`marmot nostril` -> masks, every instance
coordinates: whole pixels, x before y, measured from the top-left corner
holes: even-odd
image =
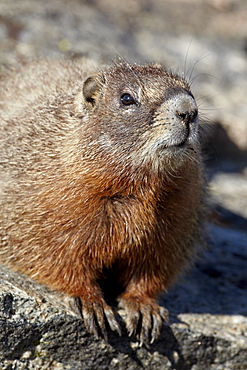
[[[190,111],[181,112],[177,111],[176,114],[183,122],[187,125],[195,121],[197,117],[198,113],[198,110],[196,109],[194,109]]]

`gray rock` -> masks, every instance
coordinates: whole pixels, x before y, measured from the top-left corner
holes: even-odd
[[[170,325],[164,325],[160,339],[151,346],[140,348],[135,338],[128,338],[124,330],[121,337],[109,331],[109,344],[95,339],[85,331],[84,323],[68,310],[64,297],[2,266],[0,272],[0,364],[2,370],[17,369],[163,369],[207,370],[246,369],[247,357],[247,304],[246,297],[247,277],[246,273],[247,253],[246,249],[247,237],[243,232],[210,226],[212,237],[211,248],[205,252],[188,275],[182,280],[166,295],[161,298],[161,302],[170,310]]]

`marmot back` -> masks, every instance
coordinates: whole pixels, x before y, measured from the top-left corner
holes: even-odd
[[[132,65],[122,62],[99,71],[87,60],[74,62],[44,61],[40,60],[23,66],[17,71],[8,72],[0,78],[1,121],[0,130],[0,262],[68,295],[72,309],[82,317],[88,330],[96,335],[106,337],[106,321],[112,330],[120,331],[120,327],[110,306],[106,302],[109,290],[127,312],[126,326],[130,334],[137,333],[142,343],[149,340],[154,341],[159,335],[163,319],[167,319],[167,311],[157,304],[158,295],[169,286],[191,261],[202,238],[202,227],[205,216],[204,194],[205,190],[201,159],[198,126],[198,109],[188,83],[177,75],[173,75],[160,65]]]

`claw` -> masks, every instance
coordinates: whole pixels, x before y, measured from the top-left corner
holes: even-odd
[[[126,325],[129,337],[136,334],[138,324],[140,320],[140,314],[139,307],[137,303],[138,302],[123,300],[125,299],[120,299],[119,302],[119,307],[124,309],[127,313]]]
[[[112,331],[116,331],[119,335],[120,337],[121,335],[121,328],[115,317],[113,312],[111,308],[109,307],[108,307],[104,309],[104,312],[107,319],[109,325]]]
[[[144,343],[148,343],[149,341],[149,334],[151,329],[152,331],[152,318],[151,311],[149,306],[141,306],[140,309],[142,317],[142,322],[140,334],[140,344],[142,347]]]
[[[153,328],[152,326],[151,334],[151,338],[150,343],[152,344],[158,337],[161,330],[162,324],[162,319],[161,315],[160,315],[155,312],[152,316]]]
[[[129,318],[128,320],[127,318],[127,328],[129,335],[130,336],[135,335],[137,330],[137,327],[140,320],[140,311],[134,311],[134,310],[130,313]]]
[[[71,308],[79,317],[83,319],[87,331],[94,335],[98,339],[103,337],[106,342],[108,339],[106,327],[106,319],[112,331],[116,331],[121,337],[121,330],[120,326],[115,317],[112,309],[105,303],[103,299],[96,302],[93,302],[81,299],[79,296],[69,298],[69,304]]]
[[[101,323],[100,317],[99,308],[95,308],[93,304],[87,302],[83,302],[82,311],[83,320],[87,330],[92,334],[98,339],[100,338],[99,330],[99,328],[104,338],[105,337],[104,332],[105,332],[104,327],[104,323],[102,328],[100,325]],[[97,317],[97,322],[96,324],[96,319]],[[98,322],[99,325],[97,327]]]
[[[99,331],[100,331],[104,339],[107,341],[108,337],[107,335],[105,323],[104,312],[102,305],[99,303],[93,303],[83,302],[83,313],[84,321],[86,321],[85,317],[89,314],[92,319],[90,320],[91,328],[93,324],[93,334],[95,334],[95,330],[98,334],[98,338],[100,338]]]
[[[141,346],[148,343],[153,343],[159,336],[161,331],[163,320],[168,322],[168,311],[164,308],[159,306],[153,299],[149,299],[141,301],[137,300],[133,298],[128,298],[121,297],[119,301],[119,306],[125,310],[127,314],[126,325],[129,335],[137,334],[140,345]]]
[[[82,308],[81,299],[77,296],[73,297],[69,297],[68,304],[69,302],[69,306],[74,313],[82,319],[83,319],[82,312]]]
[[[153,343],[159,336],[162,326],[163,320],[168,321],[168,312],[165,308],[161,307],[152,299],[146,301],[139,301],[135,299],[128,299],[120,298],[119,302],[119,306],[127,312],[126,325],[129,336],[137,335],[141,346],[148,343]],[[70,307],[77,315],[83,319],[87,330],[97,338],[104,338],[106,342],[107,340],[106,320],[109,325],[110,329],[117,332],[121,337],[121,328],[115,317],[113,310],[101,299],[91,302],[93,301],[84,300],[79,297],[71,297],[69,301]]]

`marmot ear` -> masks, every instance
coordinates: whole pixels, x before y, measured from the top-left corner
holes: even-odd
[[[83,88],[83,94],[85,101],[89,103],[91,106],[95,106],[97,98],[98,97],[100,92],[102,89],[103,85],[105,82],[103,74],[99,74],[92,76],[88,77],[84,83]]]

